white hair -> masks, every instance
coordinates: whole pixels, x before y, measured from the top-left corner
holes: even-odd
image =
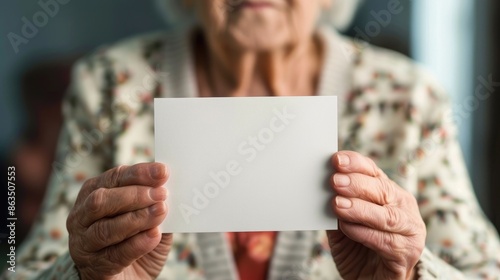
[[[332,24],[337,30],[345,30],[350,24],[359,5],[364,0],[331,0],[332,2],[331,8],[323,12],[322,20]],[[164,19],[170,24],[180,24],[188,22],[192,22],[194,18],[191,12],[185,8],[181,0],[155,0],[155,2]],[[239,0],[230,0],[234,2]]]

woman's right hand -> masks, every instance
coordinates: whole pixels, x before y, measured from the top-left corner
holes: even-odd
[[[163,267],[172,244],[172,234],[161,234],[159,226],[168,213],[165,201],[168,194],[163,186],[168,178],[165,166],[159,163],[144,163],[131,166],[123,166],[117,167],[85,182],[80,191],[74,206],[67,219],[67,227],[69,234],[69,251],[82,279],[153,279],[157,277]]]

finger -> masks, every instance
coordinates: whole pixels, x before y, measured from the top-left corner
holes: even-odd
[[[377,166],[373,160],[360,154],[356,152],[350,151],[342,151],[334,154],[332,158],[332,164],[337,172],[344,173],[361,173],[369,176],[376,177],[380,176],[387,177],[383,171]]]
[[[382,177],[374,177],[358,173],[336,173],[331,178],[331,184],[337,194],[347,197],[357,198],[375,203],[381,205],[391,204],[397,202],[399,197],[403,197],[401,188],[397,187],[393,181]]]
[[[120,243],[110,247],[104,249],[103,253],[105,259],[111,263],[120,267],[126,267],[130,266],[133,262],[145,255],[149,253],[156,248],[162,239],[162,235],[158,227],[157,227],[144,231]]]
[[[167,194],[166,188],[160,186],[155,188],[142,186],[129,186],[110,189],[100,188],[90,193],[82,204],[77,206],[75,215],[83,227],[88,227],[96,221],[106,217],[112,217],[121,214],[145,208],[150,206],[157,202],[165,201]]]
[[[107,171],[101,175],[88,180],[84,184],[76,200],[76,204],[81,203],[90,193],[99,188],[113,188],[134,185],[155,187],[163,185],[166,181],[168,177],[168,173],[166,167],[161,163],[142,163],[131,166],[119,166]]]
[[[376,230],[404,235],[412,235],[416,231],[415,227],[416,221],[412,221],[405,212],[400,209],[393,206],[382,206],[356,198],[347,198],[340,196],[336,196],[332,203],[334,212],[336,213],[339,220],[362,225]]]
[[[95,252],[107,247],[117,244],[134,236],[141,232],[158,226],[164,219],[167,213],[167,208],[164,202],[159,202],[147,208],[131,212],[112,218],[108,218],[100,220],[90,226],[85,233],[88,237],[87,242],[83,244],[84,248],[87,252]]]

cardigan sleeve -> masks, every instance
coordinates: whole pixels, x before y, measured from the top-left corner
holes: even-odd
[[[91,65],[83,60],[74,67],[72,78],[72,84],[63,104],[64,123],[59,138],[56,159],[52,165],[52,173],[43,205],[29,235],[18,251],[15,272],[5,271],[3,277],[10,279],[32,279],[36,278],[49,279],[78,279],[78,273],[68,251],[68,234],[66,228],[66,219],[75,201],[83,182],[88,178],[98,175],[106,169],[109,162],[109,155],[105,146],[109,144],[107,116],[99,110],[98,97],[101,90],[99,85],[93,77],[99,71],[95,69],[91,71]]]
[[[483,213],[475,195],[473,189],[456,135],[455,123],[460,120],[454,116],[445,93],[431,81],[422,92],[425,97],[420,96],[418,101],[422,116],[420,126],[420,142],[417,148],[411,152],[409,169],[413,169],[417,178],[417,199],[420,211],[427,228],[426,248],[420,260],[419,269],[423,279],[493,279],[500,275],[500,242],[496,230]]]

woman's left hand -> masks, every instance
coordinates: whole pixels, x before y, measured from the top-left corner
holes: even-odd
[[[338,218],[340,230],[327,232],[333,258],[341,275],[345,279],[413,279],[416,275],[416,265],[425,246],[426,228],[420,214],[416,200],[411,193],[407,192],[391,180],[387,176],[372,160],[358,153],[349,151],[343,151],[335,154],[332,159],[336,174],[332,177],[331,184],[337,194],[332,203],[332,207]]]

